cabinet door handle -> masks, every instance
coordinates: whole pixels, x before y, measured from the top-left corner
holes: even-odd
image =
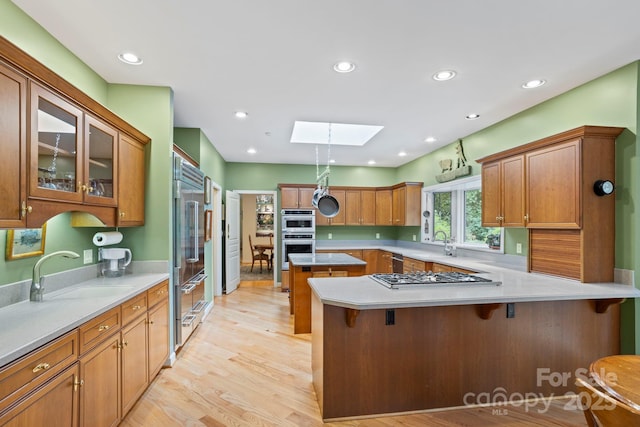
[[[133,311],[141,309],[141,306],[139,305],[134,305],[133,307],[132,305],[132,310],[135,310]]]
[[[50,368],[50,364],[43,362],[34,367],[32,370],[33,373],[37,373],[37,372],[46,370]]]
[[[80,380],[77,376],[74,376],[74,381],[73,385],[74,387],[74,391],[77,391],[79,386],[83,386],[84,384],[84,380]]]
[[[21,208],[21,218],[23,218],[25,217],[27,213],[31,213],[32,211],[32,206],[27,205],[25,201],[22,201]]]
[[[121,211],[119,214],[120,217],[123,218],[125,217],[125,212]]]
[[[99,332],[100,330],[100,332],[108,330],[111,327],[108,325],[100,325],[98,329]]]
[[[528,215],[524,215],[524,221],[528,221],[529,219]]]

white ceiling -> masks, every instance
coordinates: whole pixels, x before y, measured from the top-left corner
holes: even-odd
[[[533,2],[510,0],[188,0],[118,0],[98,1],[76,0],[12,0],[109,83],[170,86],[174,90],[175,126],[201,128],[227,162],[316,164],[314,145],[289,143],[294,120],[380,125],[385,128],[363,147],[331,146],[331,154],[337,165],[366,165],[371,158],[380,166],[398,166],[640,58],[640,0],[540,0]],[[115,57],[124,50],[134,50],[145,62],[139,66],[128,66]],[[351,59],[358,66],[352,74],[339,74],[331,70],[334,62]],[[449,82],[435,82],[431,75],[443,69],[454,69],[458,76]],[[520,84],[532,79],[547,79],[547,85],[527,91]],[[249,112],[243,121],[233,117],[236,110]],[[464,120],[468,113],[481,114],[478,120]],[[436,143],[424,143],[427,136],[438,138]],[[255,147],[257,154],[247,155],[246,149]],[[397,156],[402,149],[408,156]]]

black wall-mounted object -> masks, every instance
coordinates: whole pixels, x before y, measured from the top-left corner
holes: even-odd
[[[614,187],[615,189],[613,182],[609,180],[597,180],[594,184],[593,189],[595,194],[599,196],[603,196],[612,194],[614,191]]]

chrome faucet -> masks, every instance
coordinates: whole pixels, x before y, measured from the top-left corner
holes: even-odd
[[[34,301],[41,302],[43,299],[44,289],[43,285],[44,277],[40,275],[40,268],[43,262],[53,257],[60,256],[73,259],[80,257],[77,253],[70,251],[66,251],[57,251],[50,254],[44,256],[37,261],[33,268],[32,280],[30,290],[30,301]]]
[[[447,256],[455,256],[455,249],[451,241],[447,236],[445,231],[441,230],[439,230],[434,233],[434,242],[438,240],[437,237],[440,233],[444,236],[442,240],[444,244],[444,254]]]

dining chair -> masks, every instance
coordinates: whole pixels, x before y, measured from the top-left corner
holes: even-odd
[[[252,253],[252,264],[250,270],[252,273],[255,262],[258,261],[260,262],[260,272],[262,273],[263,269],[262,265],[262,261],[266,261],[268,270],[270,267],[270,256],[263,251],[265,250],[260,250],[256,249],[252,242],[251,235],[249,233],[249,240]]]
[[[576,378],[576,383],[579,403],[589,427],[619,427],[640,426],[640,412],[617,399],[598,387],[594,386],[580,378]]]

